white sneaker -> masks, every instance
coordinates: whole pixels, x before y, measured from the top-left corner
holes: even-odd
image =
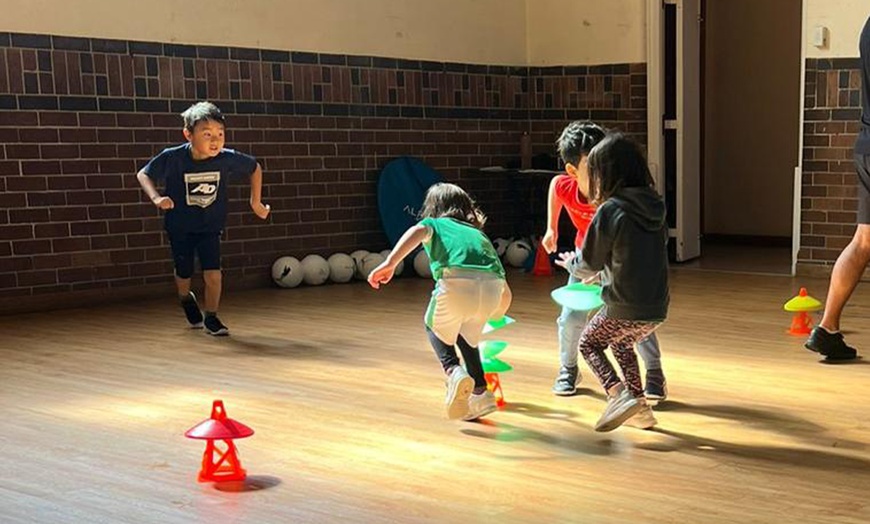
[[[643,405],[638,399],[634,398],[624,385],[620,385],[614,394],[608,396],[607,405],[604,412],[598,421],[595,426],[595,430],[601,432],[609,432],[619,427],[627,420],[635,415],[642,409]]]
[[[447,380],[447,393],[445,401],[447,412],[448,419],[461,419],[467,415],[469,407],[469,399],[474,387],[474,381],[462,366],[455,366]]]
[[[472,394],[468,401],[468,412],[462,419],[466,421],[469,421],[477,419],[487,415],[497,410],[497,404],[493,393],[488,390],[481,394]]]
[[[657,421],[650,406],[644,402],[642,408],[632,417],[625,422],[626,425],[645,430],[650,429],[656,425]]]

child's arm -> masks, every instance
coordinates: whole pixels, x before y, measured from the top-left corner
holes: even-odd
[[[261,202],[262,184],[262,169],[258,162],[256,168],[250,178],[251,193],[250,200],[250,205],[254,213],[261,219],[266,219],[270,211],[270,205],[265,205]]]
[[[409,254],[415,249],[430,235],[430,231],[428,227],[421,225],[415,225],[408,229],[399,240],[384,262],[374,269],[368,276],[368,282],[373,288],[378,289],[381,284],[385,284],[389,282],[393,276],[396,266]]]
[[[547,230],[542,240],[543,249],[548,253],[552,253],[556,251],[558,236],[558,221],[563,205],[561,201],[556,195],[556,184],[559,177],[554,177],[549,185],[547,205]]]
[[[144,170],[140,170],[137,174],[137,179],[141,187],[155,206],[162,210],[166,210],[174,208],[174,203],[171,198],[159,194],[154,185],[152,180]]]
[[[586,279],[603,270],[612,253],[614,239],[617,232],[617,225],[614,223],[609,209],[601,208],[595,215],[588,230],[581,249],[581,256],[575,257],[565,265],[566,269],[579,279]],[[605,207],[616,204],[605,203]]]

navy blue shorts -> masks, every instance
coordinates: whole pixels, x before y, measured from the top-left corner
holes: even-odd
[[[855,154],[855,161],[858,177],[858,203],[857,224],[870,224],[870,155],[865,155]]]
[[[175,272],[178,277],[184,279],[192,278],[195,267],[195,256],[198,256],[202,270],[217,270],[221,269],[220,260],[220,241],[221,233],[217,232],[202,233],[170,234],[169,239],[175,267]]]

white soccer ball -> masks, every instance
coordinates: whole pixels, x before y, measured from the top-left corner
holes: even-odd
[[[525,262],[532,253],[532,249],[528,242],[523,240],[519,240],[511,243],[508,247],[505,253],[505,260],[508,265],[515,267],[523,267]]]
[[[404,269],[404,262],[403,260],[398,263],[394,272],[394,276],[400,276]],[[391,251],[392,250],[384,250],[379,253],[385,260]]]
[[[354,277],[361,280],[365,279],[368,276],[362,274],[362,262],[365,257],[371,253],[366,250],[358,250],[351,253],[350,255],[353,260],[355,264],[355,268]]]
[[[285,288],[293,288],[299,285],[303,279],[303,271],[301,263],[294,257],[287,256],[278,258],[274,263],[271,270],[273,281],[279,286]]]
[[[503,257],[507,248],[511,241],[505,238],[500,237],[493,240],[493,244],[499,257]]]
[[[303,258],[301,262],[303,273],[303,279],[306,284],[311,285],[321,285],[329,278],[330,272],[330,267],[327,261],[320,255],[312,254]]]
[[[425,250],[420,250],[417,254],[414,259],[413,264],[415,272],[421,277],[426,278],[430,278],[432,275],[429,258]]]
[[[335,253],[329,257],[327,261],[329,267],[330,281],[337,283],[345,283],[350,281],[353,277],[356,268],[354,260],[349,255],[342,253]]]
[[[384,262],[384,258],[381,254],[377,253],[371,253],[363,259],[362,266],[362,271],[367,279],[368,275],[377,267]]]

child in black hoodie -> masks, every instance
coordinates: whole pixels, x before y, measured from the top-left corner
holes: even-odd
[[[645,400],[634,344],[651,334],[666,317],[669,303],[667,247],[668,230],[663,199],[656,193],[646,161],[635,143],[618,133],[607,137],[592,149],[588,158],[590,199],[599,206],[595,214],[578,257],[571,253],[560,254],[560,264],[578,278],[590,279],[600,273],[604,306],[586,325],[579,341],[579,350],[607,392],[608,398],[607,407],[594,428],[598,431],[612,431],[634,416],[633,425],[647,429],[657,423]],[[610,346],[623,374],[624,381],[619,378],[604,352]]]

